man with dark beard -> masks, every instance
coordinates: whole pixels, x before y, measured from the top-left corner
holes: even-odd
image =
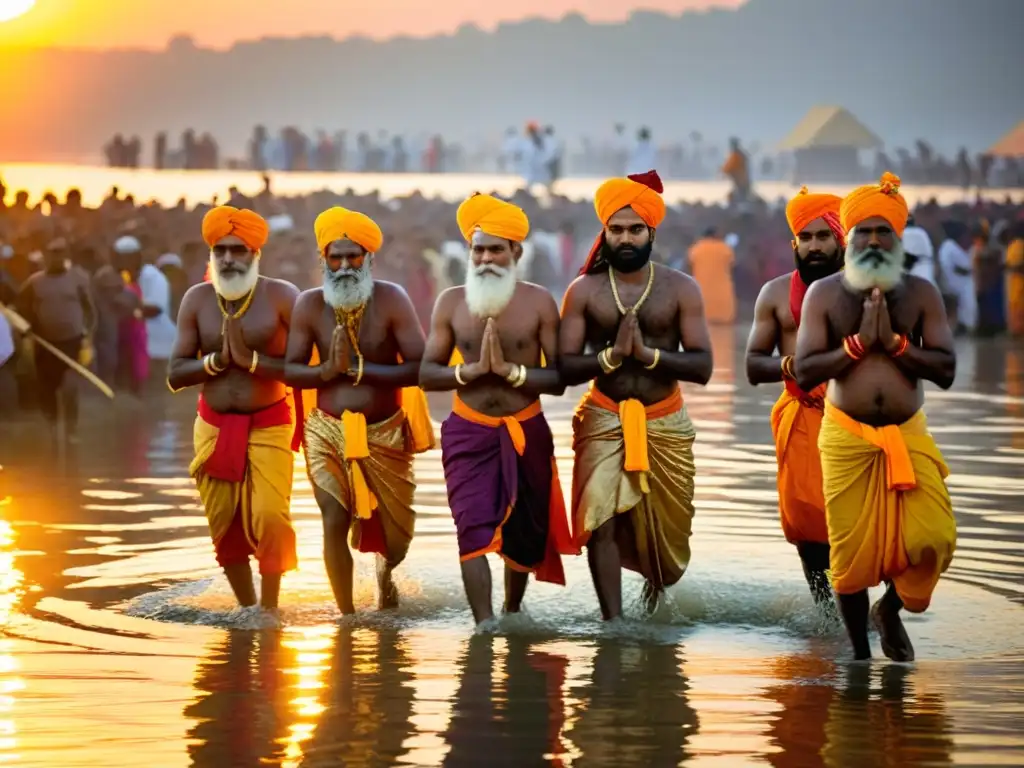
[[[756,300],[754,321],[748,340],[746,354],[747,378],[752,385],[784,381],[784,388],[771,413],[771,424],[776,447],[780,520],[787,541],[795,545],[815,602],[831,604],[831,587],[827,574],[829,567],[828,534],[817,443],[824,407],[825,384],[821,384],[811,392],[802,391],[794,379],[793,357],[803,301],[809,286],[819,279],[835,274],[842,268],[844,242],[839,217],[840,197],[827,194],[812,194],[805,187],[787,204],[786,215],[792,233],[796,268],[792,273],[773,279],[764,285]]]
[[[359,552],[375,553],[379,609],[398,607],[398,595],[391,572],[405,559],[415,529],[413,454],[433,448],[433,434],[423,394],[416,386],[425,340],[410,298],[400,286],[372,278],[371,266],[384,241],[379,226],[366,215],[336,206],[318,215],[314,227],[323,270],[323,286],[302,292],[293,313],[287,356],[287,382],[299,389],[317,390],[316,407],[311,410],[303,428],[307,473],[322,514],[325,566],[339,610],[344,614],[353,614],[353,561],[347,538]],[[315,348],[318,364],[310,365]]]
[[[437,298],[420,376],[424,389],[455,392],[453,411],[441,427],[441,447],[448,498],[456,528],[464,587],[477,627],[485,630],[493,624],[490,567],[486,555],[497,554],[505,561],[505,613],[519,613],[531,571],[538,580],[565,585],[560,555],[573,553],[555,464],[553,438],[540,406],[539,394],[563,392],[558,371],[558,309],[547,288],[517,280],[516,268],[530,225],[522,209],[489,195],[474,195],[461,204],[456,214],[459,227],[470,248],[466,285],[450,288]]]
[[[693,516],[694,468],[692,445],[696,434],[683,404],[679,381],[707,384],[712,372],[712,355],[700,288],[690,276],[650,261],[655,232],[666,212],[661,181],[656,172],[608,180],[595,193],[595,209],[603,228],[578,278],[570,285],[563,303],[560,342],[563,381],[569,386],[592,381],[574,419],[573,526],[576,545],[588,545],[588,560],[604,619],[621,616],[621,566],[639,572],[646,580],[644,596],[647,607],[652,611],[662,590],[680,580],[690,560],[689,541]]]
[[[804,299],[794,365],[797,382],[806,393],[828,381],[825,410],[818,441],[822,472],[833,584],[857,659],[870,658],[868,589],[886,581],[887,591],[869,612],[887,658],[911,662],[915,653],[898,614],[904,608],[917,614],[927,609],[940,576],[949,567],[956,544],[956,524],[944,479],[949,471],[929,431],[923,410],[923,379],[948,389],[954,381],[956,360],[942,297],[930,281],[905,273],[901,239],[909,213],[896,176],[885,173],[877,184],[857,188],[842,201],[839,218],[848,241],[843,272],[813,282]]]
[[[249,560],[254,554],[262,577],[260,604],[275,622],[282,574],[297,567],[296,540],[289,513],[293,474],[294,412],[284,381],[284,352],[297,289],[288,283],[259,275],[260,250],[268,238],[268,224],[256,213],[223,205],[207,212],[202,224],[202,236],[210,248],[209,281],[194,286],[184,295],[177,319],[177,334],[169,362],[168,385],[174,392],[190,386],[201,386],[194,432],[195,457],[190,468],[206,513],[217,557],[241,607],[254,607],[257,602]]]

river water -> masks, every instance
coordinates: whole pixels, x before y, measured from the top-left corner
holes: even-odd
[[[741,381],[742,336],[728,328],[715,332],[716,376],[707,388],[686,388],[688,407],[698,430],[696,509],[692,568],[652,618],[640,618],[638,577],[624,579],[630,619],[612,631],[601,625],[584,557],[567,562],[568,587],[529,586],[526,614],[504,624],[498,637],[474,636],[462,589],[438,452],[418,457],[418,535],[397,579],[404,603],[396,615],[375,612],[371,561],[357,563],[357,618],[340,622],[321,563],[321,522],[298,454],[293,512],[299,534],[301,569],[284,580],[282,630],[259,629],[233,612],[230,591],[216,568],[198,498],[187,476],[195,395],[155,393],[144,403],[91,401],[78,451],[55,462],[31,420],[1,427],[4,500],[0,519],[0,763],[22,766],[610,766],[867,766],[1018,765],[1024,763],[1024,353],[1004,342],[962,343],[958,383],[951,392],[928,391],[929,422],[954,474],[948,479],[961,530],[958,553],[927,614],[906,621],[920,660],[912,665],[850,663],[844,631],[815,614],[795,553],[779,533],[768,413],[777,388],[752,389]],[[565,488],[571,476],[570,419],[578,392],[545,402]],[[431,402],[436,420],[446,416],[444,395]]]

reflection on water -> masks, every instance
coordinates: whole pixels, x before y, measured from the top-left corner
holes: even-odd
[[[614,628],[600,624],[584,558],[567,563],[567,588],[531,584],[524,616],[509,618],[496,638],[471,635],[438,453],[417,457],[417,540],[397,576],[404,603],[395,615],[373,611],[372,561],[358,559],[356,601],[363,615],[339,622],[322,565],[319,514],[297,455],[293,509],[302,567],[283,584],[283,631],[256,631],[232,606],[231,593],[213,561],[206,523],[187,472],[192,401],[187,396],[158,402],[151,413],[86,411],[87,428],[110,438],[52,463],[30,424],[0,441],[3,486],[10,494],[0,509],[0,762],[20,765],[269,766],[685,766],[765,764],[778,768],[1021,763],[1024,759],[1024,547],[1024,353],[1001,342],[973,343],[961,356],[961,382],[950,392],[929,391],[929,421],[953,471],[949,483],[960,526],[958,553],[929,613],[906,622],[920,654],[915,666],[849,665],[842,628],[819,619],[810,601],[795,553],[779,534],[768,413],[778,391],[742,383],[742,334],[714,328],[716,375],[707,389],[687,388],[686,404],[698,429],[696,509],[692,569],[651,619],[639,618],[639,579],[624,579],[630,619]],[[572,396],[546,402],[563,483],[570,485]],[[441,416],[449,398],[439,398],[435,417]]]

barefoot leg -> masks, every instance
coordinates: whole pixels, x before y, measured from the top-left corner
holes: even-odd
[[[261,573],[261,592],[260,605],[265,609],[272,611],[277,611],[279,604],[279,599],[282,575],[278,573],[273,574],[265,573]]]
[[[376,573],[378,584],[378,610],[396,609],[399,604],[399,593],[393,581],[393,567],[389,565],[385,557],[380,554],[376,555]]]
[[[893,586],[890,582],[884,595],[871,609],[871,619],[880,636],[883,653],[891,660],[899,662],[912,662],[915,658],[915,652],[901,620],[899,614],[904,605]]]
[[[839,595],[839,605],[853,648],[855,660],[863,660],[871,658],[870,645],[868,639],[868,612],[869,604],[867,590],[847,595]]]
[[[800,557],[804,573],[813,598],[816,605],[824,607],[834,606],[833,594],[828,575],[828,571],[830,567],[829,556],[829,544],[809,542],[803,542],[796,545]]]
[[[494,617],[491,601],[491,577],[490,568],[486,556],[478,556],[461,563],[461,570],[467,598],[474,616],[474,620],[477,625]]]
[[[324,542],[324,560],[327,573],[336,602],[341,613],[346,615],[355,613],[353,598],[353,561],[347,540],[350,523],[350,515],[330,494],[314,486],[314,495],[322,514]]]
[[[588,562],[603,617],[607,621],[621,616],[622,610],[621,583],[621,560],[615,536],[616,519],[612,518],[593,532],[587,547]]]
[[[250,564],[246,561],[229,565],[224,567],[224,573],[240,606],[246,607],[256,605],[257,601]]]
[[[518,613],[521,609],[522,602],[527,586],[529,574],[525,572],[515,570],[505,564],[505,594],[504,613]]]

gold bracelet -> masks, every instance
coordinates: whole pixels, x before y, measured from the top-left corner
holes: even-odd
[[[660,360],[660,349],[656,348],[654,351],[654,357],[652,363],[649,365],[645,366],[645,370],[654,370],[658,364]]]
[[[468,383],[461,377],[461,372],[463,365],[461,362],[454,367],[454,372],[455,378],[458,384],[464,386]]]
[[[258,365],[259,359],[258,353],[254,349],[253,353],[252,360],[249,370],[249,374],[254,374],[256,371]]]
[[[226,370],[228,366],[218,366],[216,362],[217,359],[215,355],[219,354],[215,352],[208,355],[210,363],[210,367],[214,375],[218,375]]]
[[[512,368],[509,373],[505,378],[506,381],[514,386],[519,377],[520,373],[520,368],[523,367],[518,364],[513,364]]]
[[[362,355],[358,353],[358,363],[357,374],[352,385],[357,387],[360,383],[363,376],[364,370],[364,359]]]
[[[208,376],[213,377],[217,375],[217,372],[213,369],[212,364],[212,358],[214,353],[210,353],[203,357],[203,367]]]
[[[524,365],[519,365],[518,374],[515,381],[511,384],[515,388],[520,388],[526,384],[528,368]]]
[[[612,365],[609,359],[612,352],[612,347],[607,347],[598,354],[598,361],[604,373],[609,374],[621,366],[621,362],[617,365]]]

